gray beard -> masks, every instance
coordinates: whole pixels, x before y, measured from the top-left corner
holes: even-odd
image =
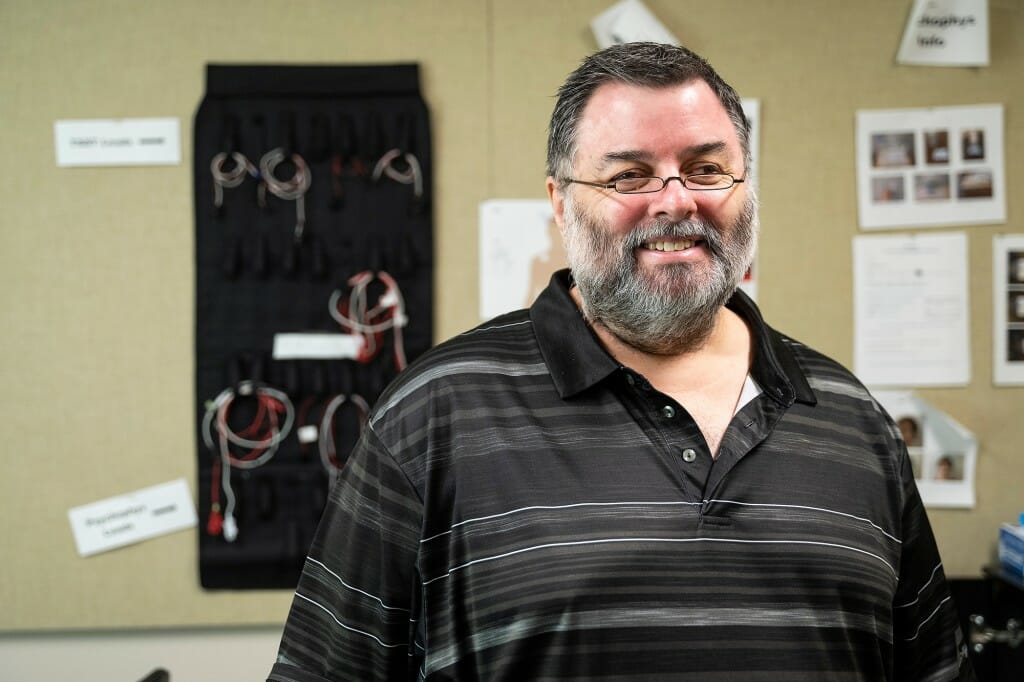
[[[725,234],[708,221],[700,219],[680,222],[654,221],[638,225],[626,236],[619,237],[581,212],[569,195],[566,200],[564,236],[568,260],[581,298],[583,315],[592,323],[600,323],[621,341],[643,352],[660,355],[688,352],[701,348],[712,333],[720,310],[732,295],[751,264],[757,243],[757,198],[751,192],[740,214]],[[652,272],[640,272],[634,249],[657,237],[695,237],[703,239],[711,257],[708,264],[677,263],[661,267]]]

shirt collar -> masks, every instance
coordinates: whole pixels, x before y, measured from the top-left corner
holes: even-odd
[[[571,397],[600,382],[620,369],[619,363],[607,353],[589,327],[569,293],[570,281],[569,270],[563,269],[553,274],[548,285],[529,310],[540,349],[559,394],[563,399]],[[781,404],[788,405],[796,401],[811,404],[816,402],[814,394],[790,349],[785,345],[780,334],[766,325],[755,303],[741,291],[737,290],[727,303],[727,307],[737,313],[748,325],[752,332],[754,360],[749,373],[766,394]]]

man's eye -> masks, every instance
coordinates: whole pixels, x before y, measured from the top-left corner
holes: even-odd
[[[643,177],[647,177],[647,175],[639,171],[632,170],[616,174],[611,180],[611,182],[615,182],[621,180],[632,180]]]
[[[722,172],[721,168],[713,164],[705,164],[695,168],[689,173],[690,175],[705,174],[721,174]]]

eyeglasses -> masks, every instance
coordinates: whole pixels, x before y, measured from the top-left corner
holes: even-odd
[[[730,174],[719,173],[717,174],[696,174],[685,176],[675,176],[664,178],[654,176],[622,177],[610,183],[599,183],[567,178],[566,182],[591,186],[607,189],[613,189],[620,194],[631,194],[654,193],[661,191],[672,180],[678,180],[686,189],[699,191],[718,190],[727,189],[738,183],[744,182],[746,178],[736,178]]]

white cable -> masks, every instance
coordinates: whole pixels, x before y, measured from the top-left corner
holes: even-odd
[[[295,237],[296,241],[301,241],[305,225],[304,197],[311,184],[311,173],[308,165],[302,157],[296,153],[291,154],[290,158],[295,167],[295,174],[289,180],[280,180],[274,174],[275,169],[286,158],[283,148],[278,147],[266,153],[260,160],[260,170],[263,180],[270,192],[281,199],[296,201],[296,216]]]
[[[349,307],[347,315],[341,312],[338,305],[341,300],[342,294],[340,290],[335,290],[329,298],[328,307],[329,315],[343,327],[364,337],[364,356],[368,359],[374,357],[377,350],[374,335],[392,330],[394,338],[394,348],[396,367],[400,372],[406,365],[402,328],[408,324],[403,296],[395,279],[388,272],[378,271],[376,278],[385,284],[386,289],[372,309],[367,310],[366,293],[369,285],[375,277],[371,271],[362,271],[348,280],[352,289],[349,296]],[[368,322],[390,309],[392,314],[382,321],[374,323]]]
[[[220,152],[212,158],[210,168],[214,184],[214,206],[218,208],[223,205],[223,187],[234,188],[239,186],[244,180],[246,175],[257,176],[259,171],[244,155],[238,152],[233,152],[230,156],[234,163],[234,167],[230,171],[224,172],[223,165],[229,156],[226,152]]]
[[[373,181],[379,180],[382,174],[402,184],[413,185],[414,195],[417,199],[422,197],[423,191],[422,169],[415,155],[408,153],[403,154],[399,149],[395,148],[388,151],[379,159],[372,174]],[[404,158],[409,168],[404,171],[399,171],[392,165],[397,158]]]
[[[244,396],[255,394],[268,396],[282,405],[285,411],[285,423],[278,429],[276,422],[276,414],[271,413],[271,418],[274,422],[270,438],[258,441],[243,438],[229,428],[226,421],[227,409],[236,396],[236,391],[231,387],[226,388],[212,401],[208,403],[203,422],[203,441],[211,451],[215,448],[211,435],[212,418],[217,415],[217,431],[229,441],[238,446],[253,449],[265,448],[272,452],[268,457],[266,452],[260,458],[243,462],[234,458],[232,465],[238,468],[251,469],[268,461],[282,441],[286,438],[294,421],[294,407],[286,394],[276,389],[246,380],[240,383],[237,394]]]
[[[358,394],[354,393],[350,395],[338,394],[330,400],[325,408],[321,421],[318,442],[318,448],[322,465],[329,475],[332,484],[341,468],[334,464],[337,454],[336,446],[332,427],[334,416],[340,406],[350,401],[359,411],[359,423],[361,432],[370,408],[366,400]]]
[[[271,423],[270,436],[266,439],[257,441],[241,437],[231,429],[227,422],[227,411],[236,396],[236,390],[231,387],[224,389],[214,400],[209,402],[202,423],[202,437],[209,450],[213,452],[215,448],[211,431],[215,416],[218,439],[217,448],[221,461],[221,484],[225,497],[222,534],[226,541],[233,542],[238,536],[237,522],[233,514],[236,499],[231,483],[231,468],[247,470],[263,465],[275,455],[281,443],[287,437],[295,418],[294,407],[286,394],[276,389],[249,381],[244,381],[239,384],[237,395],[253,395],[269,397],[281,405],[285,412],[284,424],[279,427],[277,421],[277,409],[268,406],[268,418]],[[264,450],[259,456],[251,460],[244,460],[231,456],[230,443],[243,447]]]

